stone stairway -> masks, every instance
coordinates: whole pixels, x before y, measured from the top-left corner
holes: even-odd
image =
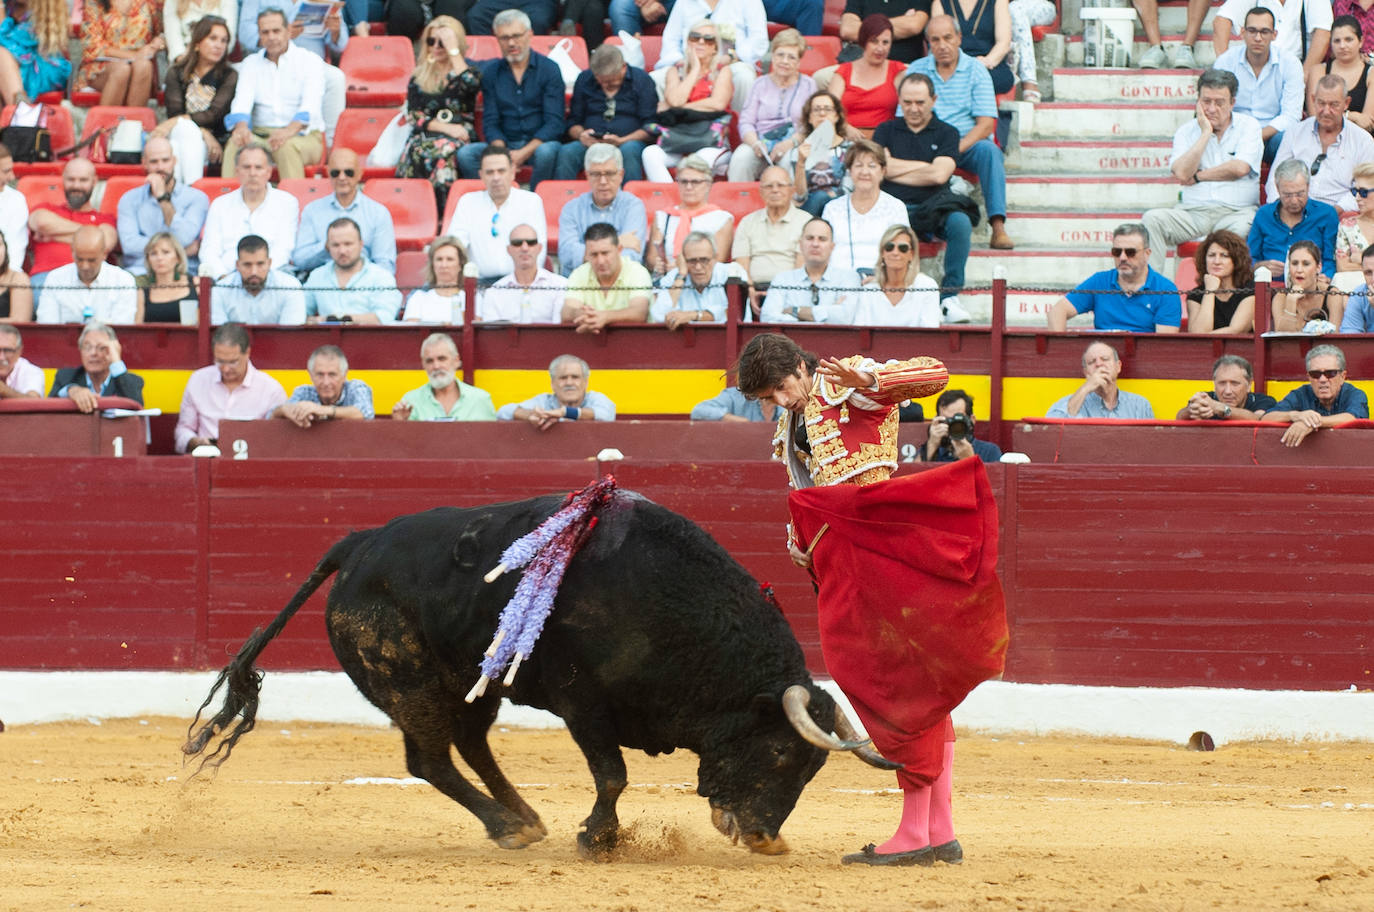
[[[1175,203],[1179,189],[1167,172],[1173,132],[1193,114],[1197,70],[1155,70],[1083,68],[1081,34],[1049,35],[1037,51],[1042,68],[1039,84],[1046,100],[1034,105],[1017,101],[1002,105],[1013,112],[1013,125],[1006,153],[1009,231],[1018,244],[1013,252],[994,251],[986,248],[986,225],[976,232],[967,270],[968,286],[987,288],[1000,266],[1012,288],[1006,309],[1009,325],[1044,326],[1044,313],[1057,297],[1090,274],[1112,266],[1107,251],[1115,225],[1138,220],[1145,209]],[[1166,51],[1180,42],[1187,16],[1184,0],[1170,0],[1159,8]],[[978,322],[991,318],[991,295],[971,290],[960,297]],[[1204,67],[1213,60],[1210,11],[1193,53]],[[1065,31],[1076,28],[1076,20],[1066,16]],[[1143,41],[1136,41],[1136,57],[1146,49]],[[1171,258],[1166,273],[1172,275],[1174,264]]]

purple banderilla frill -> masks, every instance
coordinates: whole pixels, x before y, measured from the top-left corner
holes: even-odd
[[[488,584],[509,570],[526,567],[514,594],[503,610],[492,642],[486,651],[481,666],[481,676],[464,699],[469,703],[485,693],[488,683],[506,671],[503,683],[510,686],[523,660],[530,655],[552,608],[561,581],[571,560],[598,522],[597,514],[615,493],[615,478],[606,476],[581,490],[570,494],[561,508],[532,531],[509,545],[502,555],[498,566],[484,576]]]

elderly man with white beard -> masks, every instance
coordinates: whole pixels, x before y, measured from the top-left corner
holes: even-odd
[[[392,414],[393,420],[430,421],[495,421],[496,414],[490,394],[457,379],[457,373],[462,367],[457,345],[449,334],[433,333],[422,342],[421,355],[422,366],[428,376],[428,384],[406,393],[393,407]]]

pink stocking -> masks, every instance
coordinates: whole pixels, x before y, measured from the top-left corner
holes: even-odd
[[[944,760],[943,771],[930,788],[928,825],[929,844],[938,846],[955,839],[954,827],[952,817],[952,769],[954,742],[949,740],[944,746]]]
[[[931,844],[930,833],[930,818],[932,807],[932,793],[935,786],[906,788],[903,793],[903,811],[901,820],[895,833],[888,841],[876,847],[877,852],[886,854],[910,851],[923,848]]]

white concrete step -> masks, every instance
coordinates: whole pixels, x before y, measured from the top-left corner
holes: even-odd
[[[1170,140],[1103,140],[1024,140],[1007,159],[1008,172],[1052,172],[1109,173],[1121,179],[1167,176],[1172,145]]]
[[[1019,244],[1075,250],[1094,249],[1105,251],[1110,247],[1114,229],[1123,223],[1139,221],[1141,212],[1030,211],[1014,209],[1007,224],[1008,231]]]
[[[1063,292],[1059,290],[1047,291],[1023,291],[1008,289],[1006,305],[1006,317],[1008,326],[1033,327],[1042,327],[1046,325],[1046,312]],[[979,290],[959,295],[961,304],[971,314],[974,323],[990,323],[993,303],[991,292]]]
[[[1207,28],[1193,47],[1195,60],[1201,68],[1209,67],[1215,60],[1216,56],[1210,37],[1210,28]],[[1082,66],[1084,58],[1082,35],[1070,36],[1066,44],[1065,63],[1070,66]],[[1174,32],[1163,32],[1162,38],[1167,54],[1172,55],[1173,48],[1182,42],[1183,35],[1181,28]],[[1132,52],[1132,61],[1138,61],[1150,46],[1145,42],[1143,33],[1137,28],[1135,41]]]
[[[1179,186],[1169,177],[1142,177],[1125,180],[1110,174],[1087,174],[1083,175],[1017,175],[1007,177],[1007,210],[1013,213],[1028,209],[1049,210],[1140,212],[1150,208],[1174,205],[1178,200]]]
[[[990,288],[996,266],[1002,268],[1009,285],[1021,288],[1072,289],[1088,276],[1112,266],[1106,246],[1073,250],[1035,246],[1020,242],[1014,251],[992,250],[984,246],[976,246],[972,249],[966,268],[966,285],[975,288]],[[1008,230],[1016,237],[1016,217],[1012,216],[1008,223]]]
[[[1079,68],[1060,68],[1053,73],[1054,97],[1057,102],[1093,102],[1116,101],[1120,103],[1151,102],[1187,102],[1196,99],[1197,70],[1142,70]]]
[[[1035,105],[1034,117],[1023,119],[1019,129],[1019,140],[1082,140],[1093,137],[1112,139],[1139,139],[1152,140],[1171,139],[1177,128],[1194,114],[1194,103],[1166,103],[1134,104],[1074,102],[1052,102]]]

